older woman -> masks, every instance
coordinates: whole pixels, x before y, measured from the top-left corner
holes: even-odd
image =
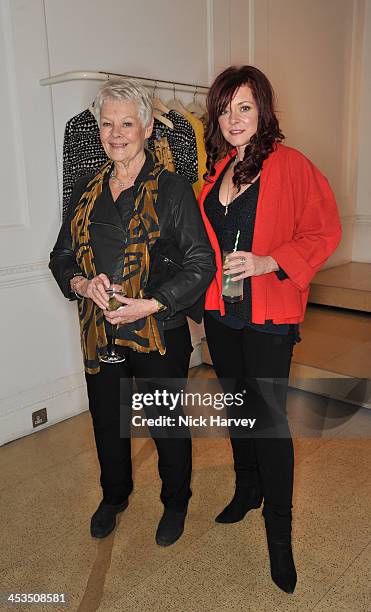
[[[207,102],[209,117],[206,136],[208,178],[200,198],[201,210],[210,240],[215,250],[217,272],[206,295],[205,329],[212,359],[218,378],[234,381],[234,387],[248,390],[244,409],[256,417],[257,432],[249,439],[238,431],[230,433],[236,478],[235,494],[231,502],[215,519],[219,524],[240,521],[250,509],[259,508],[264,498],[264,514],[273,581],[284,591],[293,593],[296,583],[296,572],[291,549],[291,518],[294,456],[292,443],[286,417],[286,392],[293,347],[298,335],[298,325],[303,319],[311,280],[339,243],[341,231],[335,199],[327,181],[315,166],[298,151],[280,144],[284,138],[275,113],[272,87],[264,74],[253,66],[229,67],[216,78],[209,92]],[[242,280],[243,286],[239,296],[232,286]],[[223,266],[221,250],[230,252]]]
[[[106,537],[115,527],[117,513],[126,509],[133,486],[131,467],[130,438],[126,433],[120,439],[120,379],[129,383],[135,377],[140,388],[145,384],[142,379],[186,378],[192,349],[186,314],[191,314],[198,321],[202,316],[202,297],[215,271],[214,258],[191,187],[183,177],[165,170],[144,147],[153,125],[151,100],[146,90],[134,80],[110,80],[99,90],[94,106],[102,143],[109,159],[96,175],[82,178],[75,184],[68,212],[51,255],[50,267],[57,282],[66,298],[78,299],[82,346],[89,402],[101,472],[103,498],[91,520],[91,535],[98,538]],[[177,438],[166,430],[155,438],[159,459],[159,471],[162,482],[161,499],[165,508],[156,533],[157,544],[167,547],[182,535],[190,495],[191,461],[191,441],[187,435]],[[116,294],[118,310],[109,310],[110,275],[120,275],[115,287],[123,290],[123,294]],[[111,343],[119,355],[110,361]]]

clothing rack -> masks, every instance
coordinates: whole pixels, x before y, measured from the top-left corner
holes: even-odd
[[[160,79],[141,77],[116,73],[112,73],[100,71],[70,71],[41,79],[39,82],[42,86],[77,80],[90,80],[105,81],[115,77],[132,78],[137,80],[147,87],[152,87],[155,89],[173,89],[179,91],[184,91],[193,93],[206,94],[209,88],[208,86],[191,83],[185,83]]]

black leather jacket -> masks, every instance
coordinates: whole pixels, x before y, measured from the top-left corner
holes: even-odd
[[[210,245],[192,188],[185,178],[175,173],[164,171],[159,178],[159,188],[156,206],[160,229],[161,241],[166,251],[173,248],[182,256],[181,266],[170,274],[170,270],[164,265],[164,273],[156,273],[157,285],[153,286],[148,294],[167,306],[166,310],[155,315],[157,319],[163,321],[164,329],[174,328],[184,324],[188,314],[196,321],[201,321],[203,310],[203,297],[216,271],[213,250]],[[120,216],[112,200],[110,205],[108,199],[104,206],[99,206],[97,202],[91,215],[90,233],[96,273],[111,273],[120,264],[125,243],[126,228],[123,228]],[[75,208],[91,177],[83,177],[76,182],[66,216],[51,254],[49,266],[64,296],[70,300],[75,298],[70,289],[70,281],[73,276],[80,272],[72,246],[70,227]],[[139,184],[154,165],[149,154],[134,186],[134,197]]]

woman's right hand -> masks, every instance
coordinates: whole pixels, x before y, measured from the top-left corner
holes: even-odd
[[[72,290],[82,297],[90,299],[103,310],[107,309],[109,301],[107,290],[110,286],[110,282],[107,276],[103,272],[92,279],[90,280],[80,277],[74,283],[72,278],[71,281],[71,286]]]

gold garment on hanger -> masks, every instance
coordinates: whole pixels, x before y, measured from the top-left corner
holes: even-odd
[[[185,117],[190,123],[193,129],[195,134],[197,150],[198,166],[198,179],[192,186],[194,193],[197,198],[201,190],[204,183],[203,175],[205,174],[206,170],[206,162],[207,158],[204,140],[204,126],[201,120],[188,111]]]
[[[159,162],[168,170],[175,173],[175,165],[169,144],[166,136],[164,136],[158,140],[154,140],[154,152]]]
[[[204,114],[200,119],[203,124],[205,130],[206,130],[208,122],[208,114],[206,111]]]

